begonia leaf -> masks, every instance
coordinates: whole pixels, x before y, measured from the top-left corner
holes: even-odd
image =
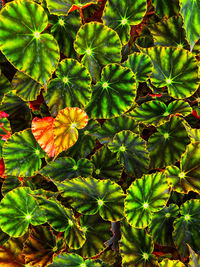
[[[177,0],[173,0],[169,2],[168,0],[153,0],[153,5],[155,6],[156,12],[160,17],[170,17],[178,14],[179,10],[179,1]]]
[[[160,267],[185,267],[185,266],[181,261],[177,260],[163,259],[165,260],[162,260],[161,264],[160,262]]]
[[[200,266],[200,255],[195,253],[192,248],[188,245],[188,246],[190,253],[189,262],[188,266],[191,267],[196,267]]]

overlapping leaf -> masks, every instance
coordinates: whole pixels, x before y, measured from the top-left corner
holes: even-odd
[[[174,260],[164,259],[160,264],[159,266],[162,267],[185,267],[185,266],[182,262],[178,260]]]
[[[170,96],[177,99],[182,99],[190,96],[195,93],[199,86],[198,69],[197,62],[193,54],[183,49],[176,48],[172,47],[151,47],[153,48],[142,49],[141,48],[142,52],[147,54],[151,59],[153,63],[153,71],[150,78],[153,84],[157,87],[162,87],[167,86],[168,90]],[[162,59],[165,58],[165,60]]]
[[[56,71],[57,78],[51,80],[47,87],[47,92],[44,96],[46,102],[52,115],[57,115],[58,112],[66,107],[76,107],[83,108],[89,101],[91,94],[91,89],[90,87],[91,83],[91,79],[88,71],[84,66],[74,59],[66,59],[60,62]]]
[[[130,131],[121,131],[114,136],[113,141],[113,142],[108,145],[108,147],[112,152],[117,153],[117,158],[121,164],[123,164],[127,172],[137,177],[139,177],[144,173],[146,172],[149,164],[149,156],[148,152],[146,148],[146,144],[144,140],[140,138],[140,136]]]
[[[150,232],[152,235],[155,242],[159,245],[164,246],[168,246],[173,247],[174,245],[172,237],[173,225],[172,227],[173,221],[177,218],[179,211],[179,207],[174,204],[170,204],[169,207],[165,207],[161,210],[153,214],[152,220],[150,226]]]
[[[120,250],[122,257],[122,262],[123,266],[133,266],[138,267],[142,266],[147,267],[154,267],[159,266],[155,256],[152,253],[154,248],[153,244],[153,240],[152,240],[150,235],[148,235],[144,229],[137,229],[130,226],[127,222],[123,222],[123,225],[121,229],[122,233],[122,236],[120,244]]]
[[[80,55],[83,55],[82,62],[88,69],[94,81],[99,80],[100,78],[100,72],[102,67],[110,63],[120,62],[121,58],[121,42],[119,37],[117,33],[113,30],[100,23],[95,22],[87,23],[80,28],[75,39],[74,44],[75,51]]]
[[[196,267],[200,266],[200,256],[193,251],[192,249],[188,244],[188,247],[190,252],[189,265],[187,266],[192,267]]]
[[[147,2],[144,0],[135,1],[129,0],[119,1],[121,0],[109,0],[106,5],[103,16],[103,22],[109,27],[115,30],[119,35],[121,39],[123,45],[128,42],[130,35],[131,25],[137,25],[142,21],[147,9]]]
[[[170,115],[180,114],[181,115],[185,117],[185,116],[189,115],[192,111],[192,109],[188,103],[182,100],[176,100],[172,102],[167,106],[164,102],[157,100],[151,100],[153,101],[148,101],[141,104],[143,105],[138,106],[132,111],[128,114],[128,115],[132,117],[137,121],[148,125],[149,124],[153,124],[151,125],[157,126],[163,123],[167,120],[168,120]]]
[[[183,17],[184,22],[184,26],[186,30],[187,39],[189,40],[191,46],[191,50],[193,49],[194,45],[198,40],[200,37],[200,30],[198,26],[200,23],[200,4],[199,0],[191,0],[193,1],[185,0],[180,0],[180,11]]]
[[[169,2],[168,0],[153,0],[153,5],[155,6],[156,12],[160,17],[166,17],[164,16],[170,17],[178,14],[179,10],[179,1],[177,0],[173,0]]]
[[[120,186],[114,183],[109,180],[97,180],[93,178],[76,178],[69,181],[65,181],[61,184],[57,183],[56,184],[63,197],[69,197],[73,199],[72,207],[82,214],[89,215],[95,214],[99,211],[100,216],[105,220],[113,221],[117,221],[123,218],[124,214],[123,210],[124,204],[124,194]]]
[[[15,176],[11,176],[9,174],[3,183],[1,190],[2,195],[4,196],[9,192],[14,189],[21,186],[22,184],[19,179],[19,178]]]
[[[30,129],[28,129],[21,132],[18,132],[12,135],[6,142],[3,147],[3,157],[5,164],[5,171],[7,175],[20,176],[30,176],[34,175],[35,172],[38,171],[41,166],[41,158],[45,156],[45,154],[36,141]]]
[[[133,227],[140,228],[144,228],[151,223],[152,216],[152,212],[156,212],[162,209],[163,205],[165,205],[169,197],[169,190],[167,182],[164,173],[160,172],[161,173],[156,173],[145,175],[140,179],[136,179],[132,184],[127,191],[127,195],[125,201],[125,215],[128,221]]]
[[[196,199],[192,199],[187,201],[181,206],[180,212],[181,216],[181,217],[176,219],[174,222],[174,231],[173,235],[175,243],[177,246],[180,254],[184,257],[188,256],[189,252],[187,245],[188,244],[195,250],[193,251],[198,251],[200,247],[199,231],[200,227],[200,200]]]
[[[171,166],[167,167],[166,172],[166,176],[169,184],[172,188],[174,190],[180,193],[188,193],[189,191],[193,191],[199,193],[200,193],[200,182],[199,178],[200,172],[200,168],[199,164],[200,158],[200,143],[198,142],[194,142],[196,143],[189,144],[185,152],[182,156],[180,162],[180,170],[179,168],[175,166]]]
[[[129,54],[127,61],[125,61],[122,65],[131,69],[135,75],[137,83],[138,82],[144,82],[149,79],[149,77],[152,72],[153,65],[150,58],[146,55],[142,53],[134,53],[130,55]]]
[[[110,151],[107,147],[104,147],[99,150],[92,156],[91,161],[92,162],[94,166],[93,177],[99,179],[108,179],[116,181],[117,180],[120,178],[122,172],[122,168],[119,164],[116,158],[116,155]]]
[[[157,132],[152,135],[151,136],[148,141],[148,149],[150,153],[150,166],[153,168],[157,168],[166,166],[175,163],[185,151],[186,150],[186,146],[190,143],[190,141],[185,128],[182,122],[182,119],[178,117],[172,117],[169,122],[167,122],[164,124],[157,127]]]
[[[101,81],[96,84],[92,89],[92,97],[85,109],[88,115],[93,118],[104,119],[109,119],[118,116],[127,111],[131,107],[136,96],[136,83],[133,72],[130,69],[122,67],[117,64],[110,64],[103,68],[101,76]]]
[[[129,116],[120,115],[122,116],[111,118],[113,119],[107,120],[106,120],[102,127],[95,133],[95,136],[99,139],[102,144],[112,142],[114,135],[119,132],[125,130],[129,130],[133,132],[138,134],[139,132],[138,126],[136,122],[131,118],[127,117]]]
[[[85,177],[89,177],[92,173],[93,169],[93,165],[92,164],[88,159],[84,158],[81,159],[76,162],[73,158],[69,157],[64,157],[66,158],[58,158],[54,161],[51,162],[43,168],[40,172],[40,174],[55,181],[61,182],[65,180],[66,179],[70,179],[80,177],[78,176]]]
[[[40,209],[33,197],[29,195],[33,192],[27,187],[20,187],[8,192],[5,196],[1,201],[0,206],[0,226],[4,232],[8,233],[11,237],[18,237],[24,235],[27,230],[30,223],[34,225],[39,225],[45,223],[46,219],[43,212]]]
[[[7,58],[18,70],[23,71],[32,78],[45,86],[55,69],[59,59],[59,48],[57,43],[53,36],[47,33],[41,34],[48,24],[48,18],[43,8],[39,5],[32,1],[19,1],[7,3],[6,8],[2,8],[0,15],[0,41],[1,49]]]
[[[2,74],[0,76],[0,102],[1,102],[5,94],[11,91],[11,85],[8,79]]]

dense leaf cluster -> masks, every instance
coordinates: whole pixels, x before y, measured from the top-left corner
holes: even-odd
[[[200,112],[200,0],[26,0],[16,0],[10,1],[0,0],[0,178],[1,191],[0,214],[0,266],[19,267],[26,266],[43,267],[47,266],[54,267],[74,266],[83,267],[114,266],[179,267],[184,266],[195,267],[200,266]]]

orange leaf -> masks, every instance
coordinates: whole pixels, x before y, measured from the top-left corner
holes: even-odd
[[[87,125],[88,121],[88,117],[87,115],[82,109],[73,107],[68,107],[58,112],[57,116],[54,121],[54,128],[53,126],[55,144],[56,150],[56,155],[67,149],[76,143],[76,142],[78,138],[78,130],[76,129],[81,129],[85,127]]]
[[[36,118],[33,119],[32,124],[32,132],[35,138],[44,151],[48,154],[49,157],[53,157],[55,154],[55,150],[54,137],[53,128],[54,118],[52,117],[46,117],[42,119],[40,119],[36,117]]]

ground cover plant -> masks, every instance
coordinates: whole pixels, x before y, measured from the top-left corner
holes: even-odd
[[[57,267],[73,266],[80,267],[137,266],[200,267],[200,75],[200,0],[28,0],[0,1],[0,178],[0,267],[44,266]]]

